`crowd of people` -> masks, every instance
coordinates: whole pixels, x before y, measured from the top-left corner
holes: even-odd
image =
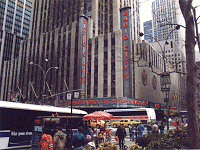
[[[163,122],[162,121],[160,125],[158,125],[158,122],[150,124],[152,123],[149,122],[146,126],[147,132],[148,137],[151,134],[159,134],[159,130],[160,132],[160,134],[164,134],[164,129],[165,127]],[[145,128],[144,125],[143,126],[141,122],[139,125],[133,125],[130,127],[129,128],[130,140],[134,141],[135,137],[137,138],[138,137],[143,137],[143,133]]]
[[[73,134],[67,134],[66,134],[62,131],[60,127],[56,127],[54,131],[55,131],[55,133],[52,137],[52,134],[49,129],[50,128],[44,128],[44,133],[41,139],[40,144],[40,149],[43,150],[62,150],[66,148],[73,147],[74,150],[83,150],[81,149],[90,150],[95,150],[96,146],[94,142],[94,134],[95,130],[90,127],[92,126],[88,125],[86,129],[84,129],[81,127],[78,128],[78,132],[74,134],[72,138],[68,136]],[[134,124],[131,126],[129,126],[129,129],[130,141],[134,141],[137,137],[143,137],[143,133],[145,129],[144,125],[142,123],[138,124]],[[164,134],[164,129],[165,127],[163,122],[159,125],[158,126],[158,122],[152,123],[149,122],[146,126],[148,136],[152,134]],[[119,145],[120,149],[124,147],[124,139],[127,135],[126,131],[123,125],[121,123],[116,132],[116,137],[117,137],[119,141]],[[107,132],[103,129],[99,131],[98,137],[104,140],[101,142],[107,142],[111,141],[111,132]],[[70,146],[68,142],[66,141],[71,141],[71,145]],[[71,131],[67,130],[68,133]]]
[[[78,128],[78,132],[73,135],[72,140],[69,139],[69,135],[71,134],[65,134],[60,127],[56,127],[54,131],[55,131],[54,137],[53,135],[52,137],[52,133],[49,127],[44,129],[42,137],[40,141],[40,150],[61,150],[74,148],[72,149],[77,150],[95,150],[96,148],[94,141],[93,143],[94,137],[94,132],[89,124],[85,130],[81,127]],[[71,145],[67,145],[70,144],[66,141],[70,140],[71,141]],[[69,133],[69,130],[68,131]]]

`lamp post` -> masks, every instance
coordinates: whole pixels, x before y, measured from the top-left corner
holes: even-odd
[[[164,92],[166,97],[164,98],[164,102],[166,102],[167,110],[168,108],[167,115],[167,132],[169,129],[169,117],[170,113],[169,98],[170,85],[171,83],[170,74],[171,73],[167,72],[166,67],[166,63],[165,50],[165,46],[169,44],[167,41],[169,37],[169,36],[174,30],[178,30],[180,29],[180,25],[178,25],[173,29],[171,30],[167,36],[167,37],[164,44],[164,48],[163,49],[159,41],[155,38],[150,35],[147,35],[143,33],[141,33],[138,35],[142,37],[144,35],[148,36],[154,39],[159,45],[162,53],[163,59],[164,68],[163,69],[163,74],[162,72],[160,80],[161,84],[161,91]]]
[[[45,89],[46,79],[47,75],[51,68],[52,69],[58,69],[58,67],[51,67],[46,70],[48,71],[46,71],[38,64],[31,62],[28,64],[32,65],[36,65],[37,66],[42,70],[44,79],[43,87],[42,96],[42,105],[43,105],[45,98]],[[45,61],[48,61],[48,59],[45,59]]]

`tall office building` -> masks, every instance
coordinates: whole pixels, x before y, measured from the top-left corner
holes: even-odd
[[[79,16],[83,14],[88,17],[92,19],[94,23],[93,24],[94,29],[93,32],[93,36],[101,34],[105,34],[116,31],[120,29],[120,16],[119,11],[121,7],[130,6],[131,8],[131,28],[132,36],[134,40],[139,40],[140,23],[139,12],[139,4],[138,0],[100,0],[55,0],[47,1],[49,0],[39,1],[35,0],[34,5],[33,17],[30,37],[34,37],[39,34],[52,31],[53,30],[64,26],[73,22],[79,21]]]
[[[23,40],[28,37],[31,14],[31,10],[32,0],[0,0],[0,82],[1,88],[5,87],[1,84],[6,84],[6,82],[5,75],[6,73],[8,78],[12,78],[14,73],[15,72],[9,72],[13,66],[9,63],[6,62],[11,61],[19,57],[20,43]],[[7,73],[3,72],[6,71]]]
[[[29,27],[30,23],[31,11],[32,0],[1,0],[0,3],[0,8],[1,13],[0,20],[0,30],[3,30],[9,32],[13,34],[16,34],[21,37],[27,37],[29,33]]]
[[[178,0],[155,0],[152,2],[152,6],[153,24],[153,37],[158,41],[164,41],[167,39],[173,39],[182,50],[184,38],[184,32],[183,28],[181,28],[178,30],[174,30],[174,29],[176,26],[176,24],[182,24],[183,19],[181,11],[179,7],[179,5]]]
[[[153,37],[152,26],[152,20],[148,20],[150,21],[147,21],[143,23],[144,33],[144,38],[147,42],[152,43],[153,42],[153,38],[151,37]]]
[[[68,106],[69,92],[72,98],[76,97],[84,99],[90,103],[92,99],[99,99],[119,97],[123,97],[121,102],[114,101],[120,105],[127,101],[126,98],[136,98],[154,102],[163,102],[163,93],[155,89],[160,88],[159,77],[153,74],[150,67],[144,68],[143,63],[154,64],[157,70],[161,70],[163,62],[155,51],[145,44],[137,44],[139,29],[139,21],[137,17],[139,18],[139,9],[133,9],[134,6],[138,6],[138,2],[134,1],[106,0],[49,0],[40,1],[36,0],[33,3],[33,10],[31,22],[31,29],[29,38],[21,43],[18,65],[15,76],[16,80],[15,86],[19,87],[23,96],[19,101],[30,103],[41,103],[53,105],[59,100],[59,106]],[[9,100],[8,94],[5,93],[9,91],[9,87],[5,87],[2,92],[6,94],[1,95],[1,99]],[[143,105],[142,101],[132,101],[130,105]],[[79,97],[73,92],[79,92]],[[99,100],[99,105],[104,103]]]
[[[107,46],[99,47],[102,43],[95,42],[95,44],[89,44],[90,38],[102,39],[101,36],[105,36],[105,41],[109,41],[117,39],[115,45],[115,41],[112,41],[112,51],[114,51],[116,46],[118,45],[116,52],[112,52],[113,55],[116,55],[116,59],[112,59],[122,61],[117,55],[121,50],[120,45],[121,37],[117,37],[118,34],[122,36],[120,31],[124,24],[119,25],[123,20],[121,22],[121,16],[120,11],[121,7],[125,9],[128,8],[129,14],[128,21],[124,20],[124,22],[129,22],[124,25],[129,26],[130,30],[128,28],[125,32],[130,31],[129,39],[139,40],[139,4],[137,1],[133,1],[107,0],[54,0],[50,1],[46,0],[42,1],[36,0],[33,3],[33,13],[30,27],[31,31],[28,40],[23,42],[19,59],[22,61],[18,64],[23,68],[30,68],[30,70],[25,69],[21,69],[20,74],[28,74],[28,76],[23,78],[19,75],[20,79],[18,81],[20,87],[25,88],[24,92],[28,95],[32,95],[30,99],[34,99],[34,93],[31,89],[27,89],[26,86],[30,86],[30,82],[38,83],[43,81],[43,76],[38,76],[35,72],[42,71],[37,66],[31,66],[26,63],[32,61],[35,63],[41,65],[44,70],[51,66],[57,66],[61,69],[59,71],[53,70],[49,70],[50,77],[60,76],[58,81],[51,81],[48,75],[48,83],[52,86],[48,86],[53,90],[56,89],[56,93],[59,93],[68,89],[81,89],[81,79],[86,77],[80,78],[80,64],[83,62],[80,62],[82,47],[87,45],[87,49],[92,45],[92,48],[99,49],[99,53],[96,49],[95,55],[101,54],[102,48],[110,46],[110,43],[105,42]],[[87,97],[101,97],[103,89],[98,90],[97,86],[102,83],[96,81],[94,81],[95,88],[90,93],[86,93]],[[110,88],[108,93],[103,95],[112,96],[116,94],[124,95],[121,93],[115,92],[116,88],[122,91],[118,86],[113,84],[112,89],[112,95]],[[103,62],[95,57],[95,69],[102,66]],[[40,88],[41,83],[33,85],[36,93],[43,91]],[[82,44],[81,41],[82,32],[86,35],[84,39],[87,43]],[[90,53],[83,61],[90,61]],[[94,75],[101,74],[97,69]],[[67,96],[64,94],[59,98],[63,99]],[[84,24],[80,18],[86,18]],[[113,65],[113,74],[119,70],[115,70]],[[85,24],[84,30],[83,32],[81,26]],[[112,81],[114,84],[115,78],[113,75]],[[106,82],[109,86],[112,83]],[[50,61],[45,62],[45,58]],[[117,66],[121,70],[121,65]],[[119,74],[115,76],[122,76]],[[110,79],[111,73],[108,78]],[[103,60],[105,58],[101,56]],[[97,60],[99,60],[97,64]]]

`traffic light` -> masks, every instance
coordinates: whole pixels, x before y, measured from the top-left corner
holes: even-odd
[[[178,97],[175,93],[174,99],[175,97],[175,100],[178,100]]]
[[[178,96],[175,94],[173,95],[172,96],[173,100],[178,100]]]
[[[85,97],[85,92],[81,92],[81,97]]]
[[[83,97],[85,97],[85,92],[83,92]]]

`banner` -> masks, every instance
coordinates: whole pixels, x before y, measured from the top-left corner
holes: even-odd
[[[87,17],[83,16],[80,16],[80,27],[79,25],[80,29],[80,47],[79,45],[80,49],[79,57],[80,65],[81,65],[80,68],[80,80],[79,80],[81,85],[80,88],[81,90],[82,88],[82,92],[85,92],[86,88],[86,59],[87,43],[88,43],[87,40],[87,25],[88,21]]]
[[[132,90],[131,69],[131,62],[130,64],[131,58],[132,47],[131,40],[131,17],[130,19],[131,14],[130,13],[131,7],[124,7],[120,9],[121,26],[122,34],[122,39],[123,57],[123,67],[124,65],[123,72],[124,75],[123,80],[124,92],[123,96],[126,97],[132,97]]]

